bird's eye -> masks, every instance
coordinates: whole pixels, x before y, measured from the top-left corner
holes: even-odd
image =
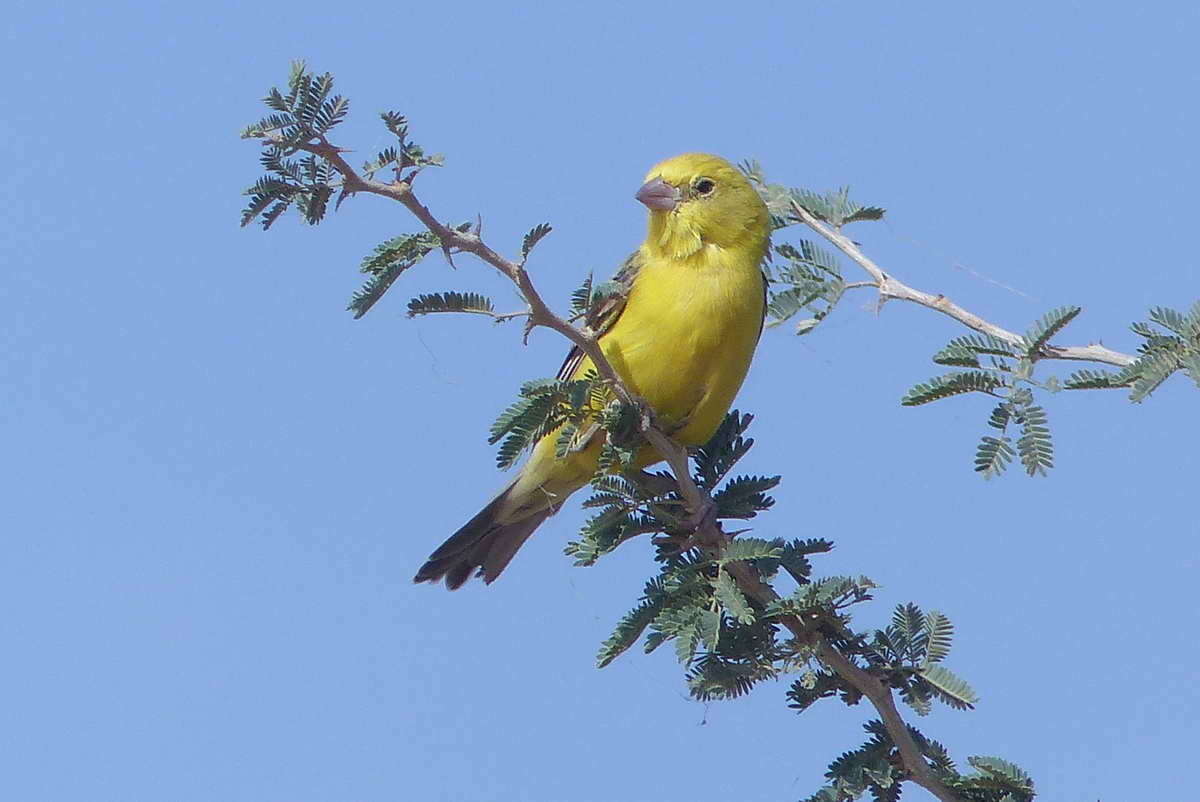
[[[694,184],[694,188],[697,193],[702,196],[711,194],[715,187],[715,182],[707,178],[701,178]]]

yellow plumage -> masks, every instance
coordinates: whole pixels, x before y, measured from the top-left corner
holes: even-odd
[[[629,284],[622,303],[616,305],[601,326],[600,345],[607,359],[633,392],[648,403],[674,439],[686,445],[701,445],[714,433],[744,380],[763,325],[765,288],[761,265],[769,243],[769,216],[764,204],[746,178],[723,158],[705,154],[684,154],[652,167],[638,196],[650,209],[647,238],[619,276]],[[557,459],[554,433],[540,440],[517,477],[504,491],[433,553],[414,580],[435,581],[443,577],[450,588],[459,587],[476,569],[487,583],[495,579],[534,529],[595,474],[602,433],[583,448]],[[559,378],[580,378],[593,368],[590,359],[572,359],[573,351]],[[648,448],[638,458],[643,466],[659,460]]]

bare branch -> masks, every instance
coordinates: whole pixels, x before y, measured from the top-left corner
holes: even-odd
[[[870,283],[879,288],[880,305],[891,299],[909,301],[946,314],[975,331],[995,337],[1019,348],[1023,347],[1023,337],[989,322],[953,303],[945,295],[935,295],[912,288],[889,275],[863,253],[856,244],[837,229],[824,223],[801,205],[792,201],[792,211],[799,219],[827,240],[866,271],[874,279]],[[1100,344],[1091,344],[1084,346],[1062,346],[1048,345],[1044,347],[1045,358],[1067,360],[1097,362],[1122,367],[1132,364],[1136,357],[1112,350]],[[854,286],[864,286],[861,282]]]

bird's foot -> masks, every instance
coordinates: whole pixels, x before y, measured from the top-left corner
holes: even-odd
[[[673,546],[673,553],[681,553],[697,547],[716,551],[723,545],[725,537],[716,518],[716,504],[710,499],[706,499],[702,507],[692,512],[680,522],[679,527],[673,532],[654,539],[653,542],[660,547]]]

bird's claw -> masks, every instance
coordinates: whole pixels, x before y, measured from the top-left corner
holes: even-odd
[[[706,499],[702,507],[691,513],[680,522],[678,530],[674,533],[653,539],[656,546],[676,545],[675,554],[682,553],[696,547],[711,548],[718,547],[721,543],[713,541],[721,537],[720,529],[716,517],[716,504],[710,499]]]

